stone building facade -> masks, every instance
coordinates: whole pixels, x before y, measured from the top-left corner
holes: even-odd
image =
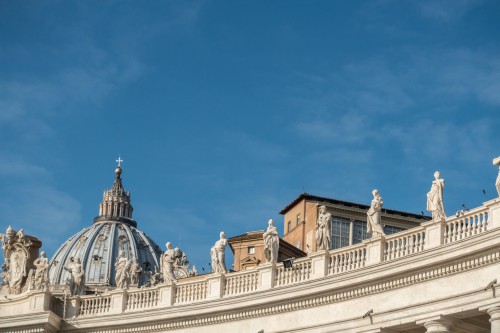
[[[197,333],[243,332],[258,333],[391,333],[395,332],[408,333],[454,332],[459,333],[500,333],[500,303],[497,290],[500,286],[500,197],[496,197],[477,207],[446,217],[422,222],[412,228],[386,235],[378,235],[347,246],[328,250],[315,250],[296,260],[289,267],[283,263],[262,264],[253,269],[224,273],[215,273],[161,282],[141,288],[118,288],[79,294],[60,294],[54,284],[22,288],[19,293],[3,286],[0,291],[0,332],[25,333],[45,332],[90,333],[168,332]],[[5,256],[19,263],[12,255],[13,243],[29,248],[30,244],[23,241],[25,233],[9,231],[1,237]],[[6,268],[8,273],[12,266],[10,261]],[[124,259],[121,250],[118,259]],[[77,259],[72,267],[80,265]],[[29,276],[23,284],[31,281]]]

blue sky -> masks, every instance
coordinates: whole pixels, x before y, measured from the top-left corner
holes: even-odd
[[[450,216],[464,204],[472,208],[496,196],[494,182],[498,171],[490,161],[500,153],[500,1],[451,0],[447,1],[185,1],[0,1],[0,231],[10,226],[40,237],[49,256],[67,238],[93,222],[104,189],[112,185],[117,155],[123,157],[123,183],[131,193],[139,228],[161,245],[168,241],[181,246],[200,271],[209,261],[209,250],[223,229],[229,237],[266,227],[267,219],[274,218],[283,233],[283,221],[278,212],[302,192],[369,204],[373,187],[380,190],[387,208],[418,213],[425,209],[425,195],[437,169],[445,180],[445,209]]]

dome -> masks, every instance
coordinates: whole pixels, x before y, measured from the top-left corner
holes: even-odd
[[[99,287],[116,286],[114,264],[120,250],[123,250],[127,258],[131,260],[137,259],[143,272],[140,276],[139,286],[145,283],[148,279],[146,271],[154,272],[159,270],[162,251],[156,243],[143,232],[137,229],[137,223],[132,218],[133,209],[130,203],[130,193],[123,188],[121,178],[122,169],[118,167],[115,172],[116,178],[112,188],[104,191],[103,199],[99,206],[99,213],[90,227],[85,228],[68,239],[56,252],[51,261],[49,276],[51,283],[58,285],[65,285],[71,274],[63,268],[69,266],[73,259],[79,257],[85,268],[85,279],[87,287],[99,289]]]

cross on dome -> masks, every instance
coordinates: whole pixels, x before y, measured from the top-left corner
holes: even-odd
[[[120,156],[119,156],[117,160],[115,161],[118,163],[118,167],[122,166],[121,165],[121,162],[124,162],[124,160],[122,160]]]

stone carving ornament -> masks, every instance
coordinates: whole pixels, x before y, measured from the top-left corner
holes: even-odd
[[[177,248],[173,249],[171,242],[166,242],[166,251],[162,254],[160,259],[161,265],[161,270],[163,277],[164,282],[173,283],[177,280],[174,274],[174,266],[178,259],[182,259],[182,252]]]
[[[227,244],[226,234],[222,231],[220,234],[220,238],[214,245],[211,249],[210,254],[211,252],[212,266],[212,271],[215,273],[226,273],[225,256],[225,248]]]
[[[139,284],[139,279],[141,272],[142,274],[142,269],[139,264],[137,259],[134,259],[130,267],[130,281],[132,285],[138,286]]]
[[[279,238],[278,229],[274,226],[274,222],[271,218],[268,222],[268,227],[266,231],[263,235],[264,243],[264,254],[267,262],[276,263],[278,259],[279,242]]]
[[[326,206],[322,205],[319,208],[318,217],[316,227],[316,238],[317,250],[329,250],[331,242],[331,232],[332,234],[331,226],[331,222],[332,218],[331,214],[327,212]]]
[[[500,157],[498,157],[493,159],[493,165],[495,165],[499,166],[499,173],[497,177],[495,185],[496,185],[496,189],[498,193],[498,194],[500,198]]]
[[[443,199],[444,183],[444,179],[440,179],[440,172],[436,171],[434,174],[434,179],[432,183],[430,191],[427,194],[427,211],[431,212],[433,220],[438,220],[443,219],[446,217],[444,209]]]
[[[130,282],[130,269],[132,261],[127,259],[123,250],[120,250],[117,258],[115,262],[115,277],[116,287],[120,289],[128,289]]]
[[[73,296],[80,295],[82,294],[85,287],[85,274],[81,260],[79,257],[72,257],[69,267],[62,267],[67,271],[71,274],[71,275],[68,281],[70,290],[70,294]]]
[[[385,234],[382,227],[381,220],[381,210],[384,203],[380,195],[378,190],[374,189],[372,192],[374,198],[373,199],[370,207],[367,213],[367,232],[372,233],[372,237],[380,236]]]
[[[26,282],[29,269],[30,248],[33,244],[30,239],[26,238],[22,228],[17,233],[10,225],[7,229],[5,234],[0,234],[0,239],[4,253],[5,262],[2,267],[3,269],[1,276],[3,280],[3,285],[9,294],[18,294],[22,292]]]
[[[34,261],[34,265],[36,268],[34,275],[34,288],[38,290],[40,290],[44,288],[45,287],[47,291],[49,288],[49,282],[48,273],[49,265],[49,261],[46,257],[46,252],[42,251],[39,258],[38,258]]]

